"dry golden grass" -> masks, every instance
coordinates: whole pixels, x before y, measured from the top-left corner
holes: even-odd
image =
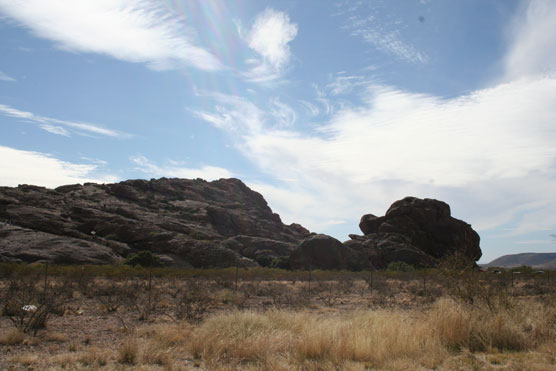
[[[238,312],[212,317],[193,332],[190,350],[194,355],[201,358],[211,365],[226,364],[238,365],[250,362],[259,365],[262,369],[267,368],[272,369],[282,363],[286,369],[293,367],[312,368],[313,362],[321,366],[328,364],[333,368],[342,367],[351,362],[363,363],[368,366],[379,367],[395,358],[409,358],[418,364],[433,367],[446,357],[448,352],[438,340],[432,336],[426,322],[412,317],[407,313],[381,310],[339,315],[321,316],[305,312],[273,311],[264,313]]]
[[[510,303],[493,311],[480,306],[474,306],[459,304],[452,300],[443,298],[436,302],[431,312],[430,327],[443,342],[447,348],[459,350],[464,348],[474,351],[488,351],[497,350],[518,351],[532,349],[548,341],[553,340],[556,335],[556,308],[552,305],[545,305],[532,301]]]
[[[206,362],[209,368],[226,366],[259,369],[358,369],[362,367],[393,369],[403,369],[409,367],[432,369],[440,367],[446,360],[457,357],[453,362],[472,369],[478,364],[482,369],[488,361],[458,355],[458,352],[489,352],[534,350],[542,345],[553,344],[556,333],[556,308],[537,303],[515,303],[508,307],[501,307],[494,311],[478,306],[465,305],[446,298],[440,300],[425,312],[394,310],[362,311],[342,314],[320,315],[307,312],[273,311],[259,313],[248,311],[217,315],[210,318],[192,332],[189,348],[192,354]],[[451,369],[455,364],[445,366]]]
[[[33,365],[38,363],[40,359],[38,355],[31,353],[22,353],[24,354],[19,354],[12,357],[10,359],[11,362],[19,365],[28,367],[33,366]]]
[[[49,363],[57,366],[58,368],[69,369],[73,368],[74,367],[71,367],[76,365],[76,357],[75,353],[61,353],[56,355],[49,358]]]
[[[20,344],[24,341],[25,337],[23,333],[23,332],[18,329],[14,328],[12,328],[8,330],[3,334],[0,337],[0,344],[3,345],[15,345]]]
[[[137,340],[133,338],[129,337],[123,341],[118,350],[118,361],[123,364],[127,364],[132,365],[137,362],[139,350]]]
[[[76,358],[78,362],[85,366],[96,368],[97,367],[102,367],[106,365],[109,361],[111,357],[111,351],[104,349],[100,349],[96,347],[91,347],[85,351],[79,353]]]
[[[44,338],[48,341],[59,342],[61,343],[66,342],[69,340],[67,335],[59,332],[53,332],[48,332],[46,333]]]

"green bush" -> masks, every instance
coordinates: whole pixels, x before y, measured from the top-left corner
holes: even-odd
[[[137,253],[129,255],[125,260],[124,264],[132,266],[151,267],[159,267],[163,265],[160,259],[149,250],[143,250]]]
[[[288,269],[290,268],[289,263],[289,257],[277,257],[271,260],[270,267],[273,268],[284,269]]]

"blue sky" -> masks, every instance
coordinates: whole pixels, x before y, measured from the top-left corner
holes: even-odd
[[[0,185],[36,184],[50,187],[79,182],[111,182],[133,178],[179,177],[213,179],[236,176],[263,195],[285,223],[299,222],[311,230],[346,239],[349,233],[359,233],[358,222],[362,214],[382,215],[393,201],[408,195],[441,199],[451,204],[452,215],[473,225],[482,237],[483,263],[507,253],[555,251],[550,235],[556,228],[556,8],[551,0],[431,0],[367,1],[89,0],[0,0]]]

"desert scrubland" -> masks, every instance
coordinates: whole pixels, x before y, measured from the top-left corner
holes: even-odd
[[[1,266],[0,369],[42,369],[288,370],[444,369],[448,370],[507,369],[547,370],[556,367],[556,299],[552,272],[526,270],[497,273],[443,268],[425,270],[357,272],[337,271],[289,271],[273,269],[226,269],[184,270],[164,268],[149,269],[120,266],[58,266],[5,264]]]

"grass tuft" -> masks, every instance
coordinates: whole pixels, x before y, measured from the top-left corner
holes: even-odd
[[[0,337],[0,344],[3,345],[16,345],[20,344],[24,341],[25,337],[22,331],[16,328],[11,328],[5,333],[1,336]]]
[[[136,340],[132,338],[128,338],[123,341],[118,350],[119,355],[118,357],[118,361],[123,364],[127,364],[132,365],[136,364],[139,350],[138,345]]]

